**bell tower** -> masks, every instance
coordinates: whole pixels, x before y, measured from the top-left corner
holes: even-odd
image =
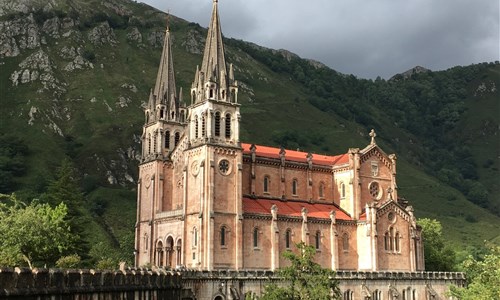
[[[237,97],[238,85],[234,77],[233,65],[226,64],[217,0],[213,0],[213,8],[204,51],[201,67],[197,67],[190,92],[191,102],[188,108],[188,133],[187,166],[191,172],[188,176],[187,183],[191,191],[197,191],[188,195],[186,220],[188,229],[186,236],[191,237],[192,253],[188,254],[187,266],[194,268],[206,270],[221,268],[238,269],[242,267],[242,225],[242,196],[241,191],[242,151],[239,138],[240,108]]]
[[[154,89],[150,91],[149,99],[145,111],[145,121],[141,138],[142,146],[141,161],[139,167],[137,214],[135,249],[136,256],[135,261],[136,266],[147,265],[170,265],[181,264],[181,251],[174,252],[173,241],[165,246],[165,239],[159,234],[157,224],[160,220],[162,212],[175,210],[179,201],[174,201],[171,184],[174,179],[173,170],[172,154],[177,148],[185,134],[187,110],[182,102],[182,89],[177,95],[172,55],[170,29],[167,23],[161,57]]]

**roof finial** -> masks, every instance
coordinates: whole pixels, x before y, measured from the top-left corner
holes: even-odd
[[[166,31],[169,32],[170,18],[170,11],[168,8],[166,16]]]
[[[374,130],[375,129],[372,129],[369,134],[369,135],[371,138],[371,145],[376,145],[375,137],[377,136]]]

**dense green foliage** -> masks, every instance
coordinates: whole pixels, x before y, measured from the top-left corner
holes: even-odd
[[[28,153],[28,148],[20,138],[0,133],[0,193],[9,193],[16,190],[18,184],[15,177],[20,177],[24,175],[26,171],[25,157]]]
[[[456,263],[455,260],[456,255],[452,249],[445,242],[442,232],[442,227],[439,221],[431,219],[424,218],[418,220],[418,225],[422,227],[422,235],[424,244],[425,266],[426,271],[453,271]]]
[[[487,253],[479,259],[469,256],[461,265],[462,269],[466,272],[468,283],[467,287],[461,288],[454,286],[450,286],[452,295],[462,300],[481,300],[500,299],[500,246],[494,245],[489,245]]]
[[[77,252],[83,265],[90,266],[133,262],[136,188],[141,129],[144,121],[141,108],[155,82],[166,15],[143,4],[125,0],[106,2],[95,0],[52,1],[53,10],[47,8],[46,1],[32,0],[32,15],[46,43],[42,48],[49,57],[54,75],[63,89],[60,93],[45,89],[40,80],[13,86],[10,77],[13,72],[25,70],[19,66],[34,50],[23,49],[17,57],[0,57],[0,103],[3,118],[0,124],[0,193],[15,192],[25,203],[36,197],[53,206],[64,202],[67,206],[72,231],[80,237],[82,247]],[[372,127],[378,132],[377,142],[386,152],[398,154],[398,194],[408,198],[418,216],[439,219],[453,247],[469,252],[482,245],[483,240],[499,241],[498,229],[500,219],[479,206],[497,214],[500,196],[498,123],[500,70],[499,64],[481,64],[413,75],[407,78],[366,80],[343,74],[287,53],[263,48],[246,42],[229,39],[226,43],[227,61],[235,64],[235,76],[241,84],[238,100],[241,104],[241,141],[328,154],[345,153],[349,147],[364,147],[368,141],[366,134]],[[184,100],[189,99],[189,87],[201,58],[206,30],[197,24],[172,17],[170,21],[177,85],[184,88]],[[91,43],[88,37],[94,27],[107,21],[113,31],[117,43],[101,45]],[[95,67],[64,71],[73,58],[64,58],[63,50],[74,47],[84,59]],[[76,26],[65,29],[61,26],[58,37],[42,32],[43,24],[54,18],[69,26],[62,18],[71,18]],[[4,15],[0,21],[28,18],[30,12]],[[133,40],[128,36],[135,30],[141,34],[141,40]]]
[[[13,196],[1,195],[0,202],[0,249],[0,266],[14,266],[27,264],[29,267],[38,266],[54,266],[58,260],[64,255],[70,253],[74,250],[77,239],[72,234],[70,229],[69,222],[66,220],[67,210],[66,204],[62,203],[53,208],[47,204],[42,204],[36,201],[28,205],[19,201]]]
[[[265,287],[264,293],[260,299],[265,300],[287,299],[306,300],[340,299],[340,290],[338,286],[338,282],[335,278],[335,272],[329,269],[323,268],[318,264],[314,262],[314,256],[316,253],[316,249],[301,242],[296,245],[298,254],[288,250],[283,253],[283,257],[290,262],[290,265],[279,270],[278,274],[287,282],[287,286],[279,286],[275,284],[271,284]]]

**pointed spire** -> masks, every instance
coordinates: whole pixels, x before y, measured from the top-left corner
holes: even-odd
[[[156,105],[161,104],[168,105],[171,99],[176,99],[176,88],[171,46],[171,40],[168,21],[168,16],[167,19],[167,26],[165,34],[162,54],[158,71],[155,87],[152,94],[156,97]]]
[[[226,66],[223,41],[220,21],[218,13],[218,0],[213,0],[213,7],[210,25],[208,31],[201,70],[200,71],[204,73],[206,79],[214,79],[218,85],[219,90],[228,90],[226,75],[227,77],[227,70]]]

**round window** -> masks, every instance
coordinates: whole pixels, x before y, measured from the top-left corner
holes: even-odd
[[[226,175],[230,174],[231,170],[229,161],[225,159],[223,159],[219,161],[219,172],[224,175]]]
[[[371,196],[375,199],[379,199],[380,197],[381,192],[380,187],[378,183],[379,182],[372,182],[369,186],[369,191]]]
[[[388,215],[389,222],[390,220],[391,222],[395,220],[395,216],[394,212],[389,212]]]

